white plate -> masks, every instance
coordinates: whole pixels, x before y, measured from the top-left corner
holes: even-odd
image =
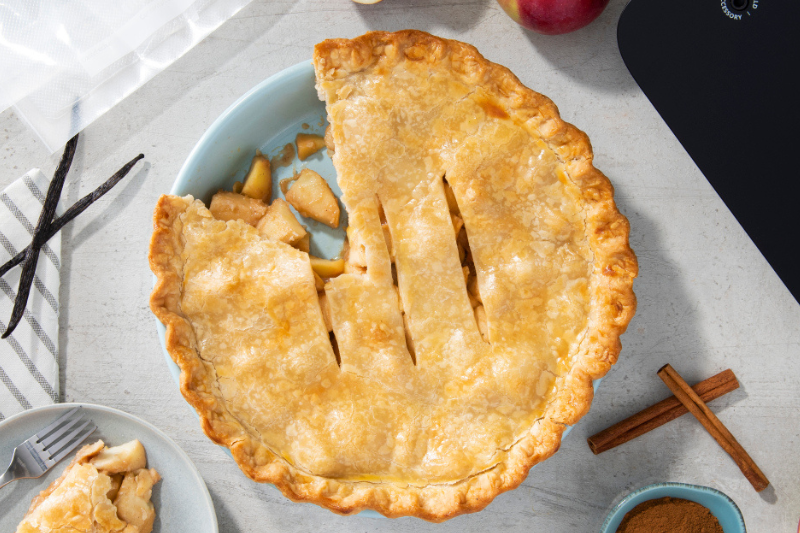
[[[80,405],[84,408],[85,416],[92,419],[98,429],[84,442],[89,443],[101,439],[111,447],[137,438],[143,444],[147,452],[148,466],[156,469],[163,478],[154,488],[152,498],[157,514],[153,531],[157,533],[218,533],[218,526],[213,504],[203,479],[187,455],[169,437],[152,425],[140,419],[116,409],[88,404],[57,404],[23,412],[0,423],[0,468],[5,469],[16,446],[72,408]],[[59,476],[72,458],[68,457],[39,479],[19,479],[0,489],[0,532],[14,531],[24,516],[33,498]]]

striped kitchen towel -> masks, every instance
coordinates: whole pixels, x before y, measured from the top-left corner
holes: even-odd
[[[59,402],[59,375],[58,356],[61,237],[58,232],[42,247],[24,317],[13,333],[7,338],[0,341],[0,420],[30,408]],[[29,245],[42,209],[49,183],[47,177],[38,169],[33,169],[7,187],[0,196],[0,264],[3,264]],[[5,330],[11,315],[22,269],[20,264],[0,278],[0,332]],[[61,215],[63,210],[60,204],[56,214]]]

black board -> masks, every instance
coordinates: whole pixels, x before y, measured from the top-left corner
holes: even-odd
[[[796,299],[800,302],[800,250],[797,227],[800,223],[800,38],[800,0],[632,0],[621,14],[617,35],[621,55],[633,77],[697,165]]]

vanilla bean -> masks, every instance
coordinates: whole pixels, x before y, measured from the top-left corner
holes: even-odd
[[[112,188],[124,178],[138,161],[144,158],[144,154],[139,154],[119,170],[110,178],[104,183],[92,192],[79,200],[74,204],[61,216],[55,219],[46,233],[45,242],[51,238],[67,224]],[[3,265],[0,268],[0,277],[24,260],[26,254],[30,247],[28,246]]]
[[[60,163],[49,185],[43,208],[36,226],[31,243],[26,252],[12,314],[7,328],[0,338],[6,339],[15,329],[22,317],[28,300],[30,290],[35,274],[36,267],[41,246],[46,242],[45,235],[47,230],[51,225],[61,194],[66,177],[72,163],[75,154],[78,138],[77,134],[68,141]]]

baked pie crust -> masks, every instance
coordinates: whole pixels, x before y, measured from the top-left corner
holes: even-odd
[[[532,466],[557,451],[563,431],[587,412],[593,395],[592,380],[602,377],[617,359],[622,334],[636,310],[632,285],[638,266],[628,244],[629,222],[616,210],[610,181],[594,167],[587,135],[561,120],[553,102],[524,86],[509,70],[484,59],[474,47],[414,30],[324,41],[315,48],[314,58],[319,96],[326,101],[334,147],[333,159],[349,220],[350,255],[345,273],[326,282],[325,299],[339,351],[333,352],[307,255],[285,244],[260,237],[248,223],[215,220],[200,201],[164,195],[156,207],[149,262],[157,280],[150,307],[167,328],[166,347],[181,369],[181,392],[199,413],[203,430],[214,441],[229,448],[243,472],[256,481],[274,483],[290,500],[314,502],[344,515],[369,508],[391,517],[412,515],[436,522],[484,508],[498,493],[518,487]],[[467,233],[488,330],[482,337],[464,278],[444,181],[452,188]],[[385,240],[382,219],[391,235]]]

